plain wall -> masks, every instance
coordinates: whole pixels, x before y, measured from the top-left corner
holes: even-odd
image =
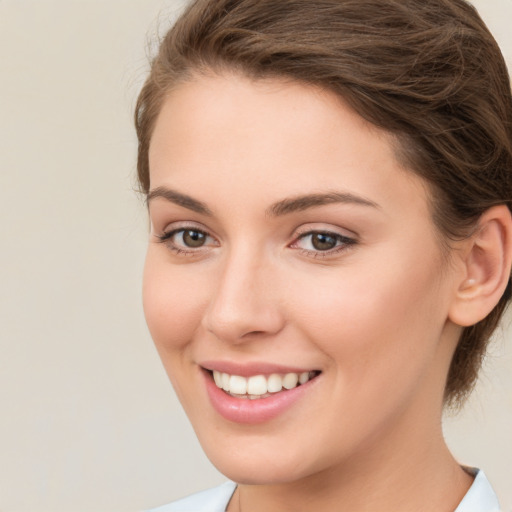
[[[172,391],[146,329],[140,299],[141,277],[147,234],[147,220],[142,202],[134,191],[136,142],[131,120],[135,98],[147,70],[146,42],[166,27],[183,3],[177,0],[0,0],[0,216],[1,220],[0,283],[0,512],[59,512],[134,511],[160,504],[225,480],[206,460]],[[512,504],[510,465],[512,458],[512,331],[508,329],[495,342],[477,391],[461,415],[446,420],[446,436],[460,462],[484,468],[505,503]],[[512,67],[511,0],[482,0],[475,2],[496,35]]]

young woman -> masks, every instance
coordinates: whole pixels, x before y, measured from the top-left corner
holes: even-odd
[[[162,42],[138,101],[136,116],[139,180],[149,206],[151,229],[144,279],[144,306],[148,325],[168,375],[208,457],[232,482],[158,509],[162,511],[381,511],[490,512],[500,508],[482,470],[461,467],[446,447],[441,430],[442,407],[460,405],[472,388],[488,341],[509,299],[512,252],[512,100],[506,67],[497,45],[473,7],[461,0],[199,0],[192,3]]]

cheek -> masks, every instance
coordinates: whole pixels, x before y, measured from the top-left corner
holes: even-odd
[[[150,247],[145,263],[143,283],[143,305],[147,324],[156,346],[166,365],[165,355],[178,353],[186,349],[201,321],[204,308],[207,302],[205,283],[196,275],[184,272],[182,267],[170,264],[158,254],[154,254]]]
[[[386,264],[390,260],[389,253],[387,258],[377,258],[373,261],[336,270],[322,282],[317,281],[311,296],[306,299],[304,295],[294,294],[302,299],[294,305],[302,311],[303,327],[311,341],[329,357],[336,370],[338,383],[356,395],[377,391],[384,385],[394,388],[420,378],[434,356],[445,320],[445,314],[438,282],[438,266],[432,263],[437,260],[433,254],[431,258],[417,258],[394,255],[393,265]]]

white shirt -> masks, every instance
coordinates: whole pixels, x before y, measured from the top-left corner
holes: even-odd
[[[236,488],[235,482],[227,482],[214,488],[199,492],[187,497],[163,506],[147,511],[148,512],[225,512],[228,504]],[[482,470],[473,470],[475,475],[475,479],[472,485],[457,508],[454,512],[500,512],[500,506],[496,495],[485,475]]]

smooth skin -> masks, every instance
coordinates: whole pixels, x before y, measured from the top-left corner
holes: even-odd
[[[431,217],[427,187],[421,179],[398,164],[390,136],[367,123],[331,93],[301,84],[274,79],[253,81],[236,74],[210,74],[179,85],[170,92],[159,115],[151,141],[149,206],[151,231],[144,276],[144,305],[147,323],[167,373],[208,457],[220,471],[240,484],[227,510],[258,511],[453,511],[473,481],[454,459],[443,441],[441,423],[444,387],[450,361],[462,328],[487,315],[504,291],[511,258],[511,218],[504,205],[489,209],[475,234],[446,253]],[[258,425],[243,425],[226,420],[215,411],[207,397],[201,363],[206,360],[268,362],[322,371],[316,382],[300,400],[276,418]],[[308,196],[300,207],[295,199]]]

